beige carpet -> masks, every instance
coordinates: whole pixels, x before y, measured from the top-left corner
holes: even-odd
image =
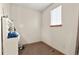
[[[24,44],[24,49],[19,51],[19,55],[63,55],[63,54],[56,50],[50,47],[46,44],[42,42],[38,42],[36,43],[25,45]]]

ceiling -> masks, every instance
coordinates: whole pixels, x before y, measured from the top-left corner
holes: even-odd
[[[51,3],[18,3],[17,5],[25,6],[31,8],[35,10],[41,11],[48,7]]]

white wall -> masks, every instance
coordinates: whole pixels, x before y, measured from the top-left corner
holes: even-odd
[[[45,10],[44,11],[42,14],[43,14],[42,17],[43,18],[42,21],[42,26],[43,24],[42,31],[42,41],[46,43],[52,47],[53,47],[58,50],[64,53],[65,54],[75,54],[76,40],[77,35],[77,31],[78,17],[78,11],[77,4],[54,4],[52,5],[48,8]],[[62,26],[58,27],[50,27],[50,11],[56,7],[60,5],[62,5],[62,24],[63,22]]]
[[[6,3],[3,3],[3,9],[2,9],[4,12],[3,16],[4,14],[4,16],[8,16],[8,18],[12,17],[10,15],[10,10],[11,12],[10,8],[10,4]]]
[[[12,4],[11,7],[11,17],[10,15],[11,19],[12,20],[13,20],[15,24],[16,28],[19,33],[21,33],[22,39],[21,37],[22,41],[20,41],[24,44],[36,42],[40,41],[40,37],[41,39],[40,34],[40,22],[41,18],[40,20],[41,16],[41,13],[35,10],[33,10],[29,8],[27,8],[23,6],[18,5],[14,4],[16,5]]]

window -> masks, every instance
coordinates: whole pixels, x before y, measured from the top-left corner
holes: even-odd
[[[51,11],[51,24],[49,25],[54,26],[61,26],[62,24],[62,17],[61,19],[62,15],[62,6],[61,5]]]

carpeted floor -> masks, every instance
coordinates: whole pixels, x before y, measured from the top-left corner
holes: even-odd
[[[63,54],[56,50],[50,47],[46,44],[42,42],[38,42],[36,43],[24,45],[24,49],[19,51],[19,55],[63,55]]]

